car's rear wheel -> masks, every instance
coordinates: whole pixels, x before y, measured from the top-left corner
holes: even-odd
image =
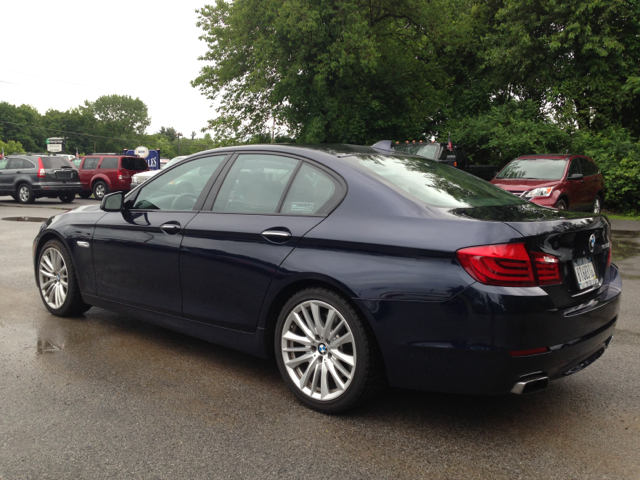
[[[48,310],[55,315],[64,317],[78,315],[88,310],[91,306],[83,302],[77,280],[76,273],[66,248],[59,240],[50,240],[44,245],[38,258],[38,272],[37,276],[38,286],[43,302]]]
[[[565,200],[562,199],[557,202],[556,207],[559,210],[566,210],[567,208],[567,204]]]
[[[20,203],[25,204],[30,204],[35,202],[35,196],[29,184],[23,183],[18,186],[16,194],[17,198],[16,200]]]
[[[104,182],[103,181],[99,181],[94,184],[93,189],[93,194],[96,199],[101,200],[105,195],[109,193],[109,189],[108,185]]]
[[[93,192],[91,191],[87,191],[85,190],[78,194],[82,199],[87,199],[91,196]]]
[[[379,351],[372,332],[357,313],[345,299],[331,291],[320,288],[312,288],[297,292],[282,309],[276,327],[275,347],[277,362],[282,376],[296,397],[308,407],[326,413],[339,413],[360,404],[373,396],[383,384],[384,375]]]
[[[60,194],[59,199],[64,203],[69,203],[73,202],[75,198],[75,194],[71,193],[66,193],[61,195]]]
[[[597,214],[601,213],[602,205],[602,201],[600,196],[598,195],[595,196],[593,207],[593,213]]]

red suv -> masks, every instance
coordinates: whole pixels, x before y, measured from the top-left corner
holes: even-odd
[[[79,167],[80,182],[82,183],[83,190],[80,194],[81,198],[86,198],[90,197],[92,193],[96,199],[101,200],[105,194],[114,191],[122,190],[126,191],[130,190],[131,178],[135,174],[149,169],[145,160],[139,157],[95,154],[95,155],[82,157],[82,162]]]
[[[543,206],[556,208],[562,210],[568,209],[573,210],[591,211],[595,213],[600,213],[604,200],[604,184],[602,175],[594,161],[588,157],[577,155],[553,154],[521,156],[513,160],[502,169],[491,182],[496,185],[514,194]]]

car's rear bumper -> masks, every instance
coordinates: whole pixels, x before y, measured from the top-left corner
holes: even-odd
[[[72,183],[48,183],[32,184],[32,191],[36,197],[45,196],[57,196],[61,194],[71,193],[75,194],[83,191],[82,184],[78,182]]]
[[[595,297],[586,302],[583,309],[556,309],[541,289],[520,289],[502,294],[494,287],[488,288],[475,284],[446,302],[405,302],[391,301],[377,302],[372,312],[370,303],[365,304],[374,319],[373,326],[383,354],[390,384],[398,387],[467,394],[501,394],[510,392],[520,379],[532,374],[539,374],[550,379],[560,378],[579,370],[583,362],[606,348],[615,328],[619,307],[621,282],[617,267],[611,266],[607,282]],[[544,353],[514,356],[514,353],[541,347],[549,349]]]

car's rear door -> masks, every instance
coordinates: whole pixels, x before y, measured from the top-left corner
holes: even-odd
[[[196,158],[158,176],[146,183],[126,199],[127,207],[124,212],[108,212],[97,222],[93,240],[93,254],[96,277],[96,293],[100,297],[161,312],[180,315],[182,304],[180,280],[179,255],[184,230],[200,209],[225,158],[224,154]]]
[[[211,207],[211,211],[201,211],[185,229],[180,261],[183,298],[183,315],[191,319],[244,331],[251,331],[255,329],[264,296],[278,267],[293,249],[301,237],[324,219],[326,212],[341,194],[340,183],[330,172],[292,156],[262,153],[242,153],[233,159],[216,183],[206,205]]]

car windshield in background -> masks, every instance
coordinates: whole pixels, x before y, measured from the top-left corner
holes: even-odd
[[[383,181],[391,184],[421,201],[433,206],[456,208],[488,206],[519,205],[527,202],[491,184],[459,170],[433,161],[422,159],[376,155],[348,157],[349,161],[357,166],[362,170]]]
[[[148,166],[145,160],[141,158],[135,157],[122,157],[122,168],[127,170],[142,171],[147,170]]]
[[[496,178],[505,179],[528,179],[551,180],[558,180],[562,179],[566,166],[568,160],[544,159],[524,159],[522,160],[515,160],[510,163],[498,174]]]

